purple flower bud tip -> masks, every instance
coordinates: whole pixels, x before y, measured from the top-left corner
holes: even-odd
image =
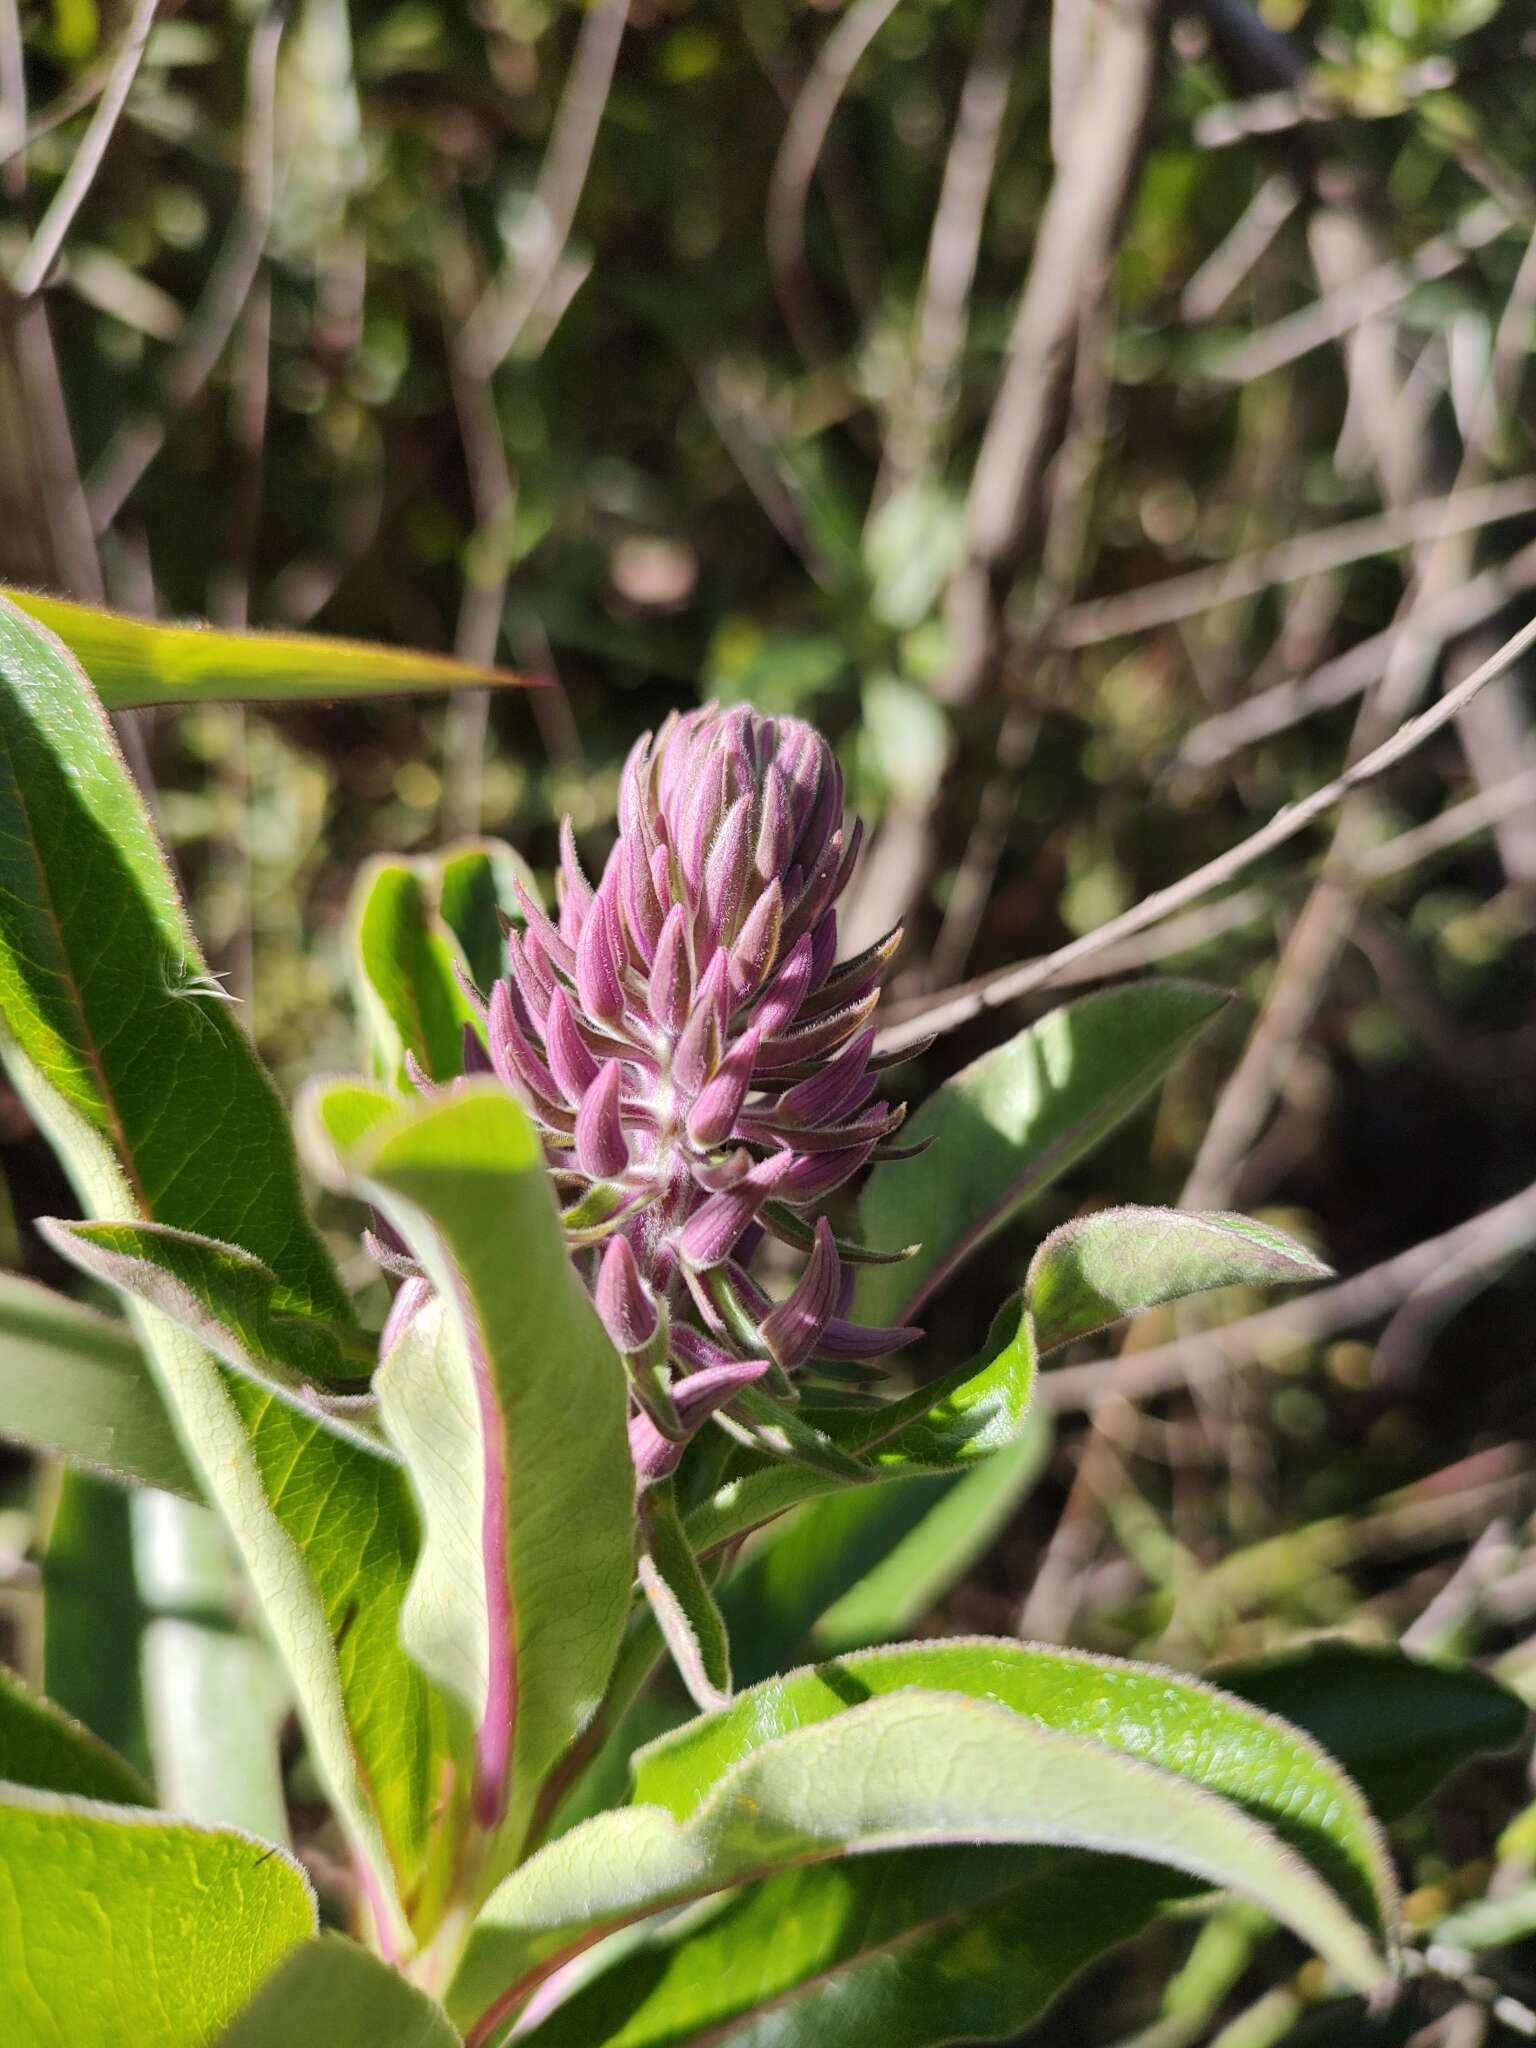
[[[575,1138],[577,1162],[582,1171],[594,1180],[609,1180],[624,1172],[629,1162],[629,1147],[622,1123],[620,1104],[623,1070],[618,1060],[605,1061],[582,1100],[576,1117]]]
[[[610,1239],[598,1270],[594,1291],[596,1308],[617,1350],[627,1355],[639,1353],[654,1339],[660,1322],[656,1304],[643,1278],[628,1238],[619,1233]]]

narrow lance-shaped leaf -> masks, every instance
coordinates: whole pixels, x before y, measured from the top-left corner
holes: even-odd
[[[903,1847],[1041,1845],[1133,1854],[1249,1897],[1292,1927],[1355,1987],[1372,1992],[1384,1984],[1389,1971],[1367,1928],[1326,1880],[1272,1829],[1223,1796],[1099,1741],[1061,1733],[994,1704],[952,1692],[906,1689],[759,1742],[679,1809],[647,1803],[588,1821],[542,1851],[497,1890],[477,1926],[448,2006],[461,2022],[482,2013],[468,2039],[484,2043],[552,1969],[608,1931],[662,1908],[772,1876],[796,1865]]]
[[[157,2042],[168,2048],[201,2048],[247,1999],[283,1955],[316,1932],[315,1899],[303,1871],[282,1850],[236,1831],[206,1828],[151,1812],[8,1786],[0,1787],[0,1980],[6,1987],[7,2039],[21,2048],[74,2048],[78,2043]]]
[[[878,1248],[921,1243],[916,1257],[903,1265],[865,1268],[859,1283],[859,1314],[869,1322],[906,1322],[973,1251],[1100,1142],[1142,1102],[1219,1014],[1228,999],[1221,992],[1181,981],[1151,981],[1096,993],[1062,1007],[971,1064],[933,1093],[908,1124],[903,1140],[932,1142],[922,1158],[881,1165],[871,1176],[861,1202],[861,1237]]]
[[[732,1690],[730,1646],[724,1619],[678,1519],[671,1483],[664,1482],[648,1489],[641,1501],[642,1548],[639,1563],[639,1578],[677,1668],[696,1704],[704,1710],[723,1704]]]
[[[71,1465],[197,1499],[199,1490],[134,1330],[36,1283],[8,1274],[0,1276],[0,1438],[60,1456]]]
[[[216,999],[161,854],[87,682],[55,640],[0,600],[0,805],[12,827],[0,841],[0,1018],[11,1077],[65,1161],[88,1215],[146,1220],[240,1244],[279,1278],[279,1310],[347,1324],[351,1307],[302,1204],[292,1143],[277,1097],[225,1002]],[[194,1340],[142,1303],[134,1313],[183,1445],[229,1525],[288,1668],[317,1762],[343,1822],[363,1855],[379,1912],[402,1931],[395,1884],[412,1876],[425,1841],[434,1713],[428,1688],[398,1644],[398,1612],[414,1557],[414,1517],[402,1473],[217,1365]]]
[[[1137,1931],[1162,1904],[1197,1887],[1171,1872],[1116,1856],[988,1848],[878,1854],[777,1876],[745,1893],[701,1926],[664,1927],[529,2032],[540,2048],[573,2048],[595,2039],[626,2048],[769,2048],[789,2034],[801,2048],[841,2048],[853,2023],[891,2048],[934,2048],[957,2039],[1013,2040],[1088,1960]],[[930,1684],[1005,1705],[1056,1730],[1115,1747],[1239,1801],[1327,1875],[1368,1926],[1390,1929],[1395,1907],[1379,1841],[1354,1786],[1307,1736],[1225,1692],[1157,1669],[1005,1642],[915,1644],[840,1660],[752,1689],[722,1714],[682,1729],[641,1752],[639,1791],[679,1815],[694,1809],[758,1743],[846,1710],[847,1702]],[[1332,1731],[1357,1741],[1343,1756],[1364,1762],[1382,1737],[1350,1710]],[[1289,1687],[1326,1716],[1321,1687]],[[1343,1688],[1364,1703],[1365,1673]]]
[[[1240,1215],[1124,1206],[1073,1219],[1046,1237],[1031,1261],[1024,1289],[1042,1352],[1090,1334],[1140,1310],[1224,1286],[1295,1285],[1330,1277],[1331,1269],[1285,1233]]]
[[[435,1280],[440,1299],[406,1326],[376,1377],[382,1418],[416,1486],[426,1531],[422,1561],[403,1615],[404,1638],[417,1659],[461,1701],[473,1726],[477,1811],[483,1826],[504,1825],[502,1855],[514,1846],[544,1774],[596,1710],[619,1646],[633,1582],[634,1516],[623,1369],[571,1264],[538,1139],[516,1102],[494,1086],[469,1084],[439,1103],[411,1102],[348,1146],[330,1164],[387,1214]],[[312,1097],[309,1125],[333,1141],[356,1109],[356,1090]]]
[[[373,643],[303,634],[223,631],[199,624],[151,622],[19,588],[0,587],[0,597],[57,635],[78,661],[110,711],[177,703],[321,701],[527,684],[531,679],[435,653],[404,651]]]
[[[1357,1787],[1308,1734],[1209,1684],[1151,1665],[1000,1639],[957,1638],[860,1652],[805,1668],[741,1693],[729,1706],[656,1741],[635,1758],[635,1798],[661,1804],[679,1817],[693,1810],[726,1770],[774,1735],[840,1717],[850,1700],[885,1696],[913,1686],[963,1693],[1002,1705],[1060,1733],[1085,1738],[1196,1780],[1260,1817],[1317,1867],[1378,1938],[1390,1939],[1396,1907],[1394,1882],[1379,1830]]]

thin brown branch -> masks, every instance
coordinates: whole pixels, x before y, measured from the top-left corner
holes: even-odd
[[[247,49],[240,199],[200,296],[165,367],[162,380],[163,402],[159,415],[141,415],[123,422],[93,467],[87,489],[95,531],[106,532],[166,442],[170,419],[185,412],[200,396],[224,354],[258,278],[270,235],[275,190],[278,57],[288,12],[288,0],[273,0],[252,27]]]
[[[1312,576],[1327,573],[1371,558],[1536,511],[1536,473],[1345,522],[1234,558],[1212,568],[1192,571],[1109,598],[1097,599],[1071,607],[1056,621],[1051,637],[1063,648],[1080,648],[1143,632]]]
[[[985,687],[1003,650],[1005,602],[1017,565],[1040,537],[1047,513],[1046,476],[1066,429],[1084,310],[1106,290],[1115,244],[1135,183],[1161,59],[1166,16],[1158,0],[1135,0],[1135,4],[1100,8],[1074,117],[1073,138],[1045,204],[1028,277],[1014,318],[1003,379],[985,430],[967,501],[965,560],[950,585],[947,610],[955,651],[941,689],[953,701],[972,699]]]
[[[572,234],[629,15],[629,0],[603,0],[585,14],[532,199],[537,247],[507,263],[466,321],[459,346],[463,373],[488,378],[516,346],[555,275]]]
[[[1353,790],[1374,781],[1451,722],[1478,693],[1507,672],[1536,641],[1535,618],[1455,688],[1334,779],[1295,804],[1284,807],[1263,827],[1223,854],[1096,929],[1042,959],[1021,963],[974,987],[935,1001],[921,1016],[882,1035],[883,1050],[897,1050],[924,1037],[948,1033],[987,1011],[1047,986],[1090,958],[1096,958],[1209,894],[1306,829]]]
[[[1318,713],[1338,707],[1369,688],[1385,674],[1395,646],[1404,636],[1418,636],[1438,645],[1488,621],[1512,599],[1536,586],[1536,542],[1529,543],[1507,561],[1484,571],[1303,676],[1289,678],[1194,726],[1180,745],[1178,765],[1209,769],[1246,747],[1285,731]]]
[[[138,71],[160,0],[138,0],[87,129],[64,177],[51,200],[11,281],[19,298],[28,299],[41,289],[59,254],[70,227],[97,176]]]
[[[806,210],[810,191],[833,118],[857,66],[894,9],[898,0],[855,0],[822,45],[793,106],[770,179],[765,218],[766,247],[774,288],[797,347],[808,361],[822,361],[831,353],[826,320],[819,306],[806,261]]]
[[[982,230],[1013,73],[1013,56],[1024,18],[1026,0],[990,0],[963,84],[928,245],[923,282],[915,322],[915,352],[911,388],[892,423],[887,477],[876,502],[904,481],[927,473],[937,458],[957,398]]]

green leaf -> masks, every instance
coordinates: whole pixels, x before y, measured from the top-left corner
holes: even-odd
[[[504,1840],[515,1842],[543,1776],[596,1710],[616,1656],[630,1603],[634,1564],[633,1471],[628,1449],[625,1375],[568,1255],[539,1139],[517,1103],[496,1086],[469,1084],[440,1102],[409,1102],[342,1155],[352,1183],[389,1216],[438,1285],[439,1301],[413,1319],[375,1379],[381,1415],[417,1489],[427,1537],[401,1625],[412,1653],[463,1705],[477,1733],[477,1800],[483,1820],[511,1809]],[[329,1093],[312,1107],[311,1126],[337,1127]],[[508,1725],[515,1700],[515,1743],[508,1755]]]
[[[303,1871],[281,1850],[234,1831],[210,1829],[129,1807],[104,1805],[7,1785],[0,1789],[0,1980],[6,1987],[7,2039],[13,2048],[78,2048],[78,2043],[155,2043],[157,2048],[202,2048],[285,1954],[316,1931],[314,1898]]]
[[[841,1490],[806,1504],[764,1537],[727,1584],[723,1604],[731,1630],[738,1683],[751,1683],[794,1662],[809,1640],[824,1652],[862,1646],[905,1633],[924,1617],[992,1542],[1039,1476],[1051,1442],[1048,1417],[1036,1407],[1019,1438],[958,1477],[923,1473],[892,1483]]]
[[[1057,1348],[1140,1310],[1225,1286],[1295,1285],[1330,1277],[1332,1269],[1283,1232],[1236,1214],[1122,1206],[1073,1219],[1050,1234],[1036,1251],[1027,1273],[1025,1290],[1041,1351]]]
[[[239,1245],[278,1277],[278,1310],[347,1325],[351,1306],[303,1206],[291,1137],[275,1092],[206,972],[162,856],[90,688],[58,643],[0,600],[0,804],[9,826],[0,843],[0,1019],[11,1078],[67,1166],[88,1216],[141,1218]],[[376,1875],[381,1910],[402,1934],[396,1886],[412,1882],[425,1844],[436,1714],[427,1685],[398,1643],[398,1615],[415,1554],[415,1518],[403,1472],[227,1370],[156,1310],[135,1302],[132,1313],[184,1448],[228,1524],[291,1678],[311,1748],[344,1825]]]
[[[954,1480],[940,1480],[938,1497],[878,1564],[823,1613],[812,1631],[812,1642],[821,1653],[834,1653],[893,1639],[914,1628],[965,1575],[1007,1525],[1043,1471],[1052,1443],[1047,1416],[1035,1409],[1021,1438]]]
[[[1156,1866],[1072,1851],[990,1847],[984,1854],[963,1850],[917,1850],[869,1855],[786,1873],[732,1894],[702,1927],[689,1915],[610,1967],[518,2039],[544,2048],[711,2048],[840,2048],[868,2041],[886,2048],[929,2048],[958,2041],[1014,2041],[1088,1961],[1139,1931],[1165,1902],[1194,1887]]]
[[[1223,1688],[1300,1725],[1347,1768],[1383,1821],[1395,1820],[1422,1803],[1457,1769],[1476,1754],[1510,1749],[1521,1741],[1530,1723],[1525,1703],[1498,1682],[1473,1668],[1424,1662],[1395,1649],[1327,1639],[1269,1658],[1225,1665],[1212,1675]]]
[[[492,839],[456,843],[427,858],[435,881],[438,914],[458,943],[476,987],[485,993],[506,969],[502,917],[521,918],[515,886],[519,881],[535,902],[541,897],[533,873],[513,848],[502,842]]]
[[[1286,1787],[1320,1794],[1340,1830],[1322,1837],[1346,1883],[1344,1897],[1293,1846],[1302,1832],[1290,1796],[1268,1826],[1232,1799],[1135,1754],[1136,1729],[1127,1726],[1125,1748],[956,1691],[859,1689],[862,1660],[849,1660],[840,1690],[823,1680],[828,1710],[798,1724],[769,1722],[712,1754],[718,1770],[661,1771],[655,1757],[688,1748],[688,1735],[665,1739],[641,1758],[638,1793],[661,1801],[594,1817],[540,1852],[496,1891],[476,1926],[448,2006],[460,2018],[490,2005],[510,2012],[559,1962],[608,1931],[660,1910],[810,1863],[904,1847],[1049,1845],[1135,1855],[1247,1897],[1290,1926],[1356,1988],[1375,1991],[1389,1976],[1375,1939],[1390,1914],[1391,1878],[1378,1847],[1368,1874],[1343,1853],[1345,1840],[1374,1842],[1358,1798],[1322,1755],[1249,1711],[1242,1779],[1250,1809],[1265,1763],[1264,1736],[1283,1757],[1275,1776],[1304,1761],[1311,1784]],[[1180,1729],[1170,1755],[1199,1767],[1222,1717],[1208,1704],[1195,1729]],[[709,1721],[739,1728],[769,1691],[759,1687]],[[1156,1674],[1144,1674],[1142,1705],[1157,1713]],[[705,1763],[695,1739],[689,1761]]]
[[[0,598],[56,634],[83,668],[109,711],[161,704],[320,701],[524,684],[523,677],[433,653],[403,651],[372,643],[299,634],[220,631],[200,624],[148,622],[38,593],[0,586]]]
[[[970,1637],[859,1652],[774,1679],[741,1694],[726,1708],[659,1739],[635,1757],[635,1798],[686,1816],[732,1766],[771,1737],[838,1717],[849,1704],[917,1686],[985,1699],[1064,1735],[1097,1743],[1189,1778],[1239,1804],[1268,1825],[1322,1873],[1378,1938],[1390,1936],[1396,1894],[1380,1834],[1357,1787],[1310,1736],[1209,1684],[1149,1665],[996,1639]]]
[[[1029,1317],[1017,1295],[999,1312],[980,1355],[928,1387],[868,1414],[822,1418],[846,1457],[862,1460],[865,1484],[929,1473],[957,1474],[1018,1441],[1026,1425],[1035,1386],[1034,1346]],[[705,1555],[794,1507],[847,1485],[842,1474],[738,1453],[723,1481],[687,1513],[684,1526],[696,1554]]]
[[[73,1223],[44,1217],[38,1227],[55,1248],[89,1274],[146,1303],[190,1333],[233,1370],[333,1432],[382,1457],[388,1450],[359,1407],[375,1360],[374,1347],[351,1327],[283,1310],[283,1287],[269,1266],[238,1247],[152,1223]],[[342,1396],[333,1406],[327,1403],[327,1393]]]
[[[1190,983],[1165,979],[1099,992],[1058,1009],[949,1079],[913,1116],[906,1129],[913,1141],[933,1140],[923,1158],[888,1163],[873,1172],[862,1197],[860,1237],[873,1246],[899,1246],[921,1239],[920,1252],[908,1264],[867,1269],[860,1275],[858,1314],[874,1323],[906,1322],[980,1244],[1098,1144],[1145,1099],[1226,1005],[1224,994]]]
[[[463,1067],[463,1027],[475,1014],[454,973],[459,948],[432,906],[426,881],[416,865],[383,859],[369,864],[358,879],[352,916],[354,975],[375,1071],[398,1087],[409,1086],[404,1056],[410,1052],[431,1079],[443,1081],[458,1077]]]
[[[140,1660],[145,1615],[134,1574],[128,1492],[88,1471],[59,1471],[43,1557],[43,1686],[47,1697],[141,1771],[150,1769],[142,1699]]]
[[[639,1560],[639,1579],[673,1659],[696,1705],[706,1710],[723,1704],[730,1697],[732,1686],[730,1645],[724,1619],[678,1519],[671,1484],[665,1483],[649,1488],[641,1503],[642,1550]]]
[[[153,1795],[135,1770],[53,1702],[31,1693],[17,1676],[0,1666],[0,1779],[38,1790],[75,1794],[92,1799],[134,1805],[150,1805]]]
[[[336,1934],[325,1934],[293,1950],[264,1982],[254,1999],[219,2037],[217,2048],[292,2048],[299,2042],[323,2043],[325,2048],[457,2048],[461,2038],[439,2004],[357,1943]]]
[[[0,1438],[58,1455],[71,1464],[196,1499],[199,1490],[133,1330],[36,1283],[8,1274],[0,1276]]]

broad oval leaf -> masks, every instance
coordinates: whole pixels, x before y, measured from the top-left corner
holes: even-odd
[[[37,1283],[9,1274],[0,1275],[0,1438],[60,1456],[70,1465],[197,1499],[200,1492],[135,1333],[127,1324],[116,1322]]]
[[[441,2006],[396,1970],[353,1941],[329,1932],[292,1950],[262,1985],[255,1997],[219,2037],[217,2048],[292,2048],[300,2042],[324,2043],[324,2048],[461,2048],[461,2038]]]
[[[1360,1792],[1335,1761],[1301,1730],[1212,1685],[1154,1666],[1000,1639],[960,1638],[856,1653],[767,1681],[640,1751],[634,1760],[636,1800],[660,1805],[682,1819],[709,1796],[722,1775],[761,1744],[791,1730],[835,1720],[853,1702],[922,1687],[963,1693],[1007,1708],[1046,1728],[1112,1747],[1233,1800],[1272,1828],[1322,1873],[1379,1939],[1390,1939],[1396,1906],[1393,1878],[1379,1830]]]
[[[399,650],[375,643],[295,633],[233,632],[198,624],[147,621],[39,593],[0,586],[0,597],[57,635],[86,672],[108,710],[117,711],[160,704],[319,701],[525,684],[531,679],[434,653]]]
[[[0,841],[0,1024],[11,1078],[64,1160],[89,1216],[141,1218],[238,1244],[278,1277],[277,1309],[346,1325],[351,1307],[302,1202],[292,1141],[277,1095],[206,971],[162,855],[88,683],[51,635],[0,599],[0,803],[10,827]],[[182,1443],[233,1535],[291,1677],[317,1763],[345,1825],[370,1865],[381,1913],[403,1934],[396,1884],[412,1882],[425,1843],[436,1713],[427,1685],[398,1644],[398,1612],[415,1555],[415,1519],[403,1473],[228,1371],[155,1310],[135,1303],[135,1319]]]
[[[286,1953],[316,1933],[315,1899],[303,1871],[283,1850],[232,1830],[207,1828],[137,1808],[102,1804],[8,1785],[0,1787],[0,1980],[6,1988],[6,2038],[13,2048],[74,2048],[85,2042],[154,2042],[158,2048],[203,2048]]]
[[[1090,1334],[1140,1310],[1226,1286],[1296,1285],[1331,1277],[1332,1269],[1284,1232],[1240,1215],[1121,1205],[1073,1219],[1049,1234],[1036,1251],[1026,1275],[1025,1296],[1034,1319],[1039,1349],[1044,1352]]]
[[[17,1676],[0,1666],[0,1780],[36,1789],[131,1805],[151,1805],[151,1791],[133,1768],[55,1703],[31,1692]]]
[[[1229,999],[1221,992],[1177,980],[1155,980],[1092,994],[1049,1014],[945,1082],[912,1117],[903,1136],[933,1142],[924,1156],[875,1168],[861,1199],[861,1238],[871,1246],[894,1247],[919,1242],[920,1250],[907,1264],[866,1268],[859,1282],[858,1313],[867,1322],[899,1324],[908,1321],[972,1251],[1100,1142],[1140,1104],[1219,1014]]]
[[[482,2012],[471,2039],[491,2039],[491,2019],[511,2015],[543,1978],[603,1934],[657,1911],[812,1863],[904,1847],[1045,1845],[1138,1856],[1248,1897],[1295,1930],[1356,1988],[1374,1992],[1388,1980],[1389,1967],[1368,1930],[1336,1891],[1273,1830],[1227,1798],[1099,1740],[1066,1733],[989,1701],[950,1692],[907,1689],[854,1705],[749,1747],[687,1805],[684,1818],[664,1806],[642,1805],[595,1817],[544,1849],[497,1889],[477,1924],[448,2006],[462,2020]]]
[[[627,1439],[624,1373],[570,1260],[538,1138],[515,1100],[494,1085],[469,1085],[438,1101],[404,1104],[341,1154],[341,1169],[391,1219],[433,1277],[440,1301],[408,1324],[376,1376],[381,1415],[416,1487],[426,1530],[422,1559],[402,1620],[407,1646],[465,1707],[476,1730],[477,1796],[482,1822],[506,1820],[502,1853],[525,1825],[541,1779],[597,1708],[616,1657],[630,1603],[634,1563],[633,1471]],[[310,1130],[335,1128],[329,1092],[311,1101]],[[355,1112],[355,1091],[343,1091],[338,1106],[344,1120]]]

